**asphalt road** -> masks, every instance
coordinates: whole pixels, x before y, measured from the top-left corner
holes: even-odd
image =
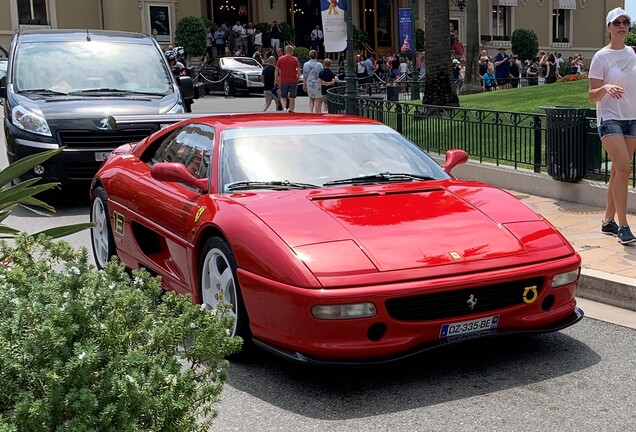
[[[636,330],[586,318],[580,323],[561,332],[531,337],[481,340],[431,353],[391,367],[360,369],[311,368],[285,362],[264,353],[231,364],[229,378],[218,407],[220,414],[213,426],[214,431],[264,432],[269,431],[599,431],[636,431]],[[65,200],[55,203],[59,213],[49,218],[19,210],[6,221],[8,225],[30,232],[58,225],[88,221],[89,207],[87,191],[73,191]],[[209,96],[194,103],[194,112],[253,112],[262,109],[262,97],[227,99],[221,96]],[[90,233],[84,232],[66,238],[72,245],[90,247]],[[307,97],[300,97],[297,102],[297,112],[307,112]],[[6,166],[3,134],[0,140],[0,167]]]

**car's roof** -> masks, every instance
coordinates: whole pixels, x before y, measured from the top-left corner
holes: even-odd
[[[292,113],[252,113],[250,114],[239,114],[217,115],[192,119],[191,122],[205,123],[222,129],[256,127],[307,126],[332,125],[383,125],[380,122],[373,120],[356,116],[347,115],[329,114],[318,115],[314,114]]]
[[[153,39],[149,36],[141,33],[105,30],[69,29],[41,29],[39,30],[25,30],[20,32],[17,36],[21,42],[46,42],[57,41],[61,42],[86,40],[89,35],[90,40],[118,42],[130,42],[146,44],[154,44]]]

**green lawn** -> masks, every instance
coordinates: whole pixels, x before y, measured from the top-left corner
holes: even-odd
[[[528,87],[467,95],[460,97],[460,106],[464,108],[512,112],[541,113],[545,115],[545,111],[538,107],[545,106],[590,107],[596,106],[588,98],[589,80],[587,80]]]

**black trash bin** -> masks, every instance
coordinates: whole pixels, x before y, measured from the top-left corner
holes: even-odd
[[[386,87],[387,100],[392,101],[399,101],[400,86],[393,84],[388,84]]]
[[[596,110],[592,108],[588,108],[586,111],[585,128],[587,151],[587,172],[599,174],[601,173],[602,165],[602,146],[599,134],[598,133],[597,125]]]
[[[585,176],[587,169],[587,147],[585,131],[586,108],[562,107],[540,107],[546,111],[546,158],[548,174],[557,181],[574,182],[580,181]]]

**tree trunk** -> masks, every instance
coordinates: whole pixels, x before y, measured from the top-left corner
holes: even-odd
[[[467,19],[466,56],[466,69],[464,82],[462,88],[463,92],[470,93],[478,92],[482,90],[479,72],[479,48],[480,44],[479,33],[479,13],[478,0],[468,0],[466,9]]]
[[[426,72],[424,94],[422,104],[442,106],[459,106],[459,101],[452,82],[451,69],[451,51],[449,27],[450,17],[449,0],[425,0],[425,34],[425,55]]]

